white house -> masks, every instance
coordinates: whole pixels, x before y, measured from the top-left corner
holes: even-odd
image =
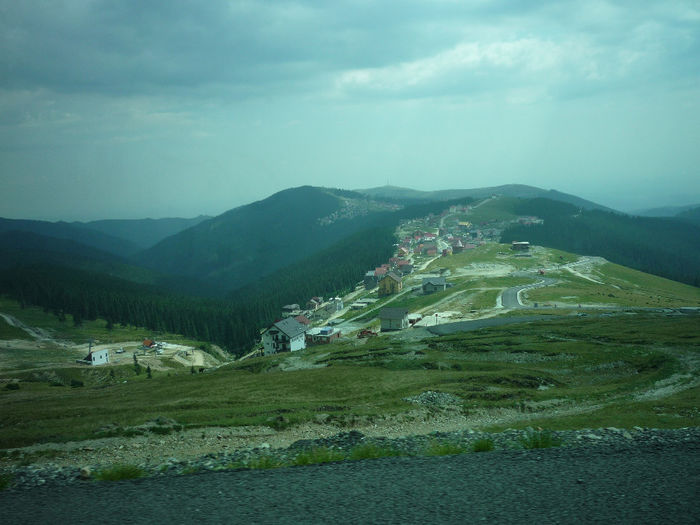
[[[94,366],[97,365],[106,364],[110,362],[109,357],[109,352],[106,348],[102,350],[98,350],[90,351],[86,357],[82,360],[78,360],[77,363],[89,364]]]
[[[380,312],[379,316],[381,325],[381,331],[401,330],[409,327],[408,314],[408,310],[404,308],[383,308]]]
[[[263,333],[262,338],[264,349],[264,354],[269,355],[281,352],[297,351],[306,348],[305,333],[308,327],[291,317],[289,317],[275,323],[271,326]]]

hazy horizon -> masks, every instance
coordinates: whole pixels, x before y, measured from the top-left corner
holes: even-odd
[[[0,89],[0,217],[56,221],[213,215],[265,198],[284,189],[305,185],[355,189],[392,185],[426,191],[522,184],[565,192],[623,212],[700,203],[700,6],[692,1],[642,1],[627,5],[607,1],[465,2],[392,2],[230,1],[146,3],[98,0],[41,3],[0,0],[2,47]]]

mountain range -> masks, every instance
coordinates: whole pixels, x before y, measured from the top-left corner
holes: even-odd
[[[546,190],[528,185],[512,184],[492,187],[467,189],[458,189],[431,191],[423,191],[393,186],[386,186],[356,191],[374,198],[396,200],[404,202],[411,201],[425,202],[430,201],[444,201],[464,198],[481,199],[495,195],[525,199],[542,198],[569,203],[583,209],[597,209],[610,211],[614,210],[579,197],[554,190]]]
[[[130,324],[218,343],[233,353],[245,352],[259,336],[259,330],[276,319],[283,304],[306,301],[311,296],[341,295],[352,290],[366,271],[385,262],[394,252],[394,232],[400,221],[441,214],[446,208],[472,206],[477,227],[489,229],[491,224],[506,224],[500,242],[528,239],[532,243],[586,255],[601,255],[614,262],[696,286],[700,283],[700,227],[688,219],[629,216],[560,192],[517,186],[441,192],[417,192],[396,187],[357,191],[305,186],[282,191],[267,198],[208,218],[129,221],[97,221],[93,223],[51,223],[0,219],[0,291],[24,304],[35,304],[60,316],[69,312],[76,320],[106,319],[108,323]],[[517,221],[521,217],[539,216],[544,221]]]
[[[451,200],[476,200],[497,195],[516,199],[529,214],[537,215],[545,202],[559,202],[570,207],[559,207],[562,217],[572,216],[577,209],[583,212],[589,228],[598,233],[613,223],[624,232],[625,242],[649,248],[649,232],[670,231],[665,241],[691,260],[696,255],[689,249],[675,248],[697,244],[697,239],[685,239],[696,232],[691,226],[673,226],[676,221],[697,227],[700,208],[684,208],[672,219],[633,218],[573,195],[526,185],[507,185],[487,188],[424,191],[388,186],[354,191],[306,186],[281,191],[263,200],[235,208],[215,217],[126,220],[106,220],[77,223],[0,219],[0,243],[4,256],[0,262],[0,268],[31,263],[47,263],[93,271],[137,282],[174,286],[179,283],[181,289],[200,290],[207,295],[220,295],[238,289],[332,247],[351,236],[369,228],[390,224],[401,216],[420,213],[420,206],[445,203]],[[564,235],[549,233],[549,237],[563,239]],[[657,270],[665,265],[660,262],[650,266]],[[593,220],[592,212],[604,213]],[[580,219],[576,227],[580,228],[585,219]],[[563,221],[550,221],[550,227]],[[588,251],[595,248],[589,242]]]

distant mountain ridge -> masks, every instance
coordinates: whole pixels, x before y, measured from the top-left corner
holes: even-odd
[[[700,204],[689,204],[691,205],[677,206],[667,206],[635,210],[629,213],[632,215],[652,217],[676,217],[680,216],[686,212],[691,210],[700,208]]]
[[[545,190],[534,186],[515,184],[481,188],[423,191],[393,186],[385,186],[367,189],[361,189],[356,191],[374,198],[380,198],[398,200],[427,201],[441,201],[469,197],[477,199],[487,198],[493,195],[499,195],[526,199],[533,198],[546,198],[557,201],[569,203],[587,210],[596,209],[607,211],[616,211],[609,208],[576,196],[553,190]]]
[[[20,220],[0,218],[0,234],[14,231],[31,233],[48,237],[76,242],[109,253],[120,256],[127,256],[137,252],[141,249],[136,243],[98,231],[88,228],[83,225],[64,222],[53,222],[29,220]]]
[[[371,224],[375,216],[392,209],[392,205],[383,205],[351,191],[304,186],[281,191],[265,199],[227,211],[167,238],[135,256],[135,262],[170,274],[192,276],[217,282],[220,286],[235,289],[320,251]]]
[[[101,232],[110,236],[120,238],[135,244],[141,249],[146,249],[169,237],[198,224],[203,221],[212,218],[209,216],[201,215],[195,218],[127,219],[116,219],[98,220],[84,223],[76,222],[71,224]]]

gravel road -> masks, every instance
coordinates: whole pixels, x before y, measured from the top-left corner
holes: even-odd
[[[480,522],[501,523],[700,523],[700,506],[696,505],[700,488],[700,441],[679,441],[625,444],[587,448],[555,448],[536,450],[506,450],[439,457],[390,458],[268,470],[246,470],[151,478],[111,483],[87,482],[83,484],[0,492],[0,506],[4,523],[258,523],[462,523]]]

